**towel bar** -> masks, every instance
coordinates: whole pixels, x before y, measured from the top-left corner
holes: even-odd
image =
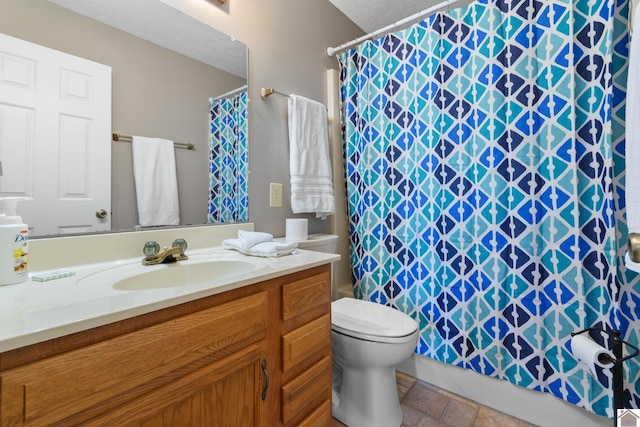
[[[261,98],[264,100],[271,95],[275,93],[276,94],[290,98],[290,96],[284,93],[278,91],[273,88],[261,88]]]
[[[132,136],[123,135],[116,133],[112,133],[112,137],[113,141],[132,142]],[[174,142],[174,147],[179,148],[190,150],[194,150],[195,146],[193,144],[189,143]]]
[[[635,262],[640,262],[640,234],[636,233],[630,233],[628,236],[628,252],[632,261]]]
[[[284,93],[276,90],[273,88],[261,88],[261,99],[266,100],[269,96],[273,94],[277,94],[288,98],[291,99],[291,96]],[[328,122],[330,122],[330,119],[328,119]]]

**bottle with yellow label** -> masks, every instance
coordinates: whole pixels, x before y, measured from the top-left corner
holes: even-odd
[[[28,198],[20,197],[10,197],[8,198],[0,198],[0,285],[8,285],[20,283],[28,280],[28,228],[26,224],[22,223],[21,217],[16,215],[16,207],[18,202]]]

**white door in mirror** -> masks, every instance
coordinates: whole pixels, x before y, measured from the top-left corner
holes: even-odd
[[[101,219],[94,214],[100,208],[110,213],[111,160],[111,68],[107,66],[5,35],[0,33],[0,141],[2,175],[0,179],[0,197],[24,196],[30,198],[19,206],[18,213],[29,226],[31,235],[64,234],[107,230],[111,229],[110,214]]]

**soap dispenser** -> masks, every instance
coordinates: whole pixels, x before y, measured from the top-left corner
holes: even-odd
[[[0,198],[0,285],[8,285],[20,283],[28,280],[28,228],[26,224],[22,223],[21,217],[16,215],[17,202],[28,199],[24,197],[8,197],[6,198]]]

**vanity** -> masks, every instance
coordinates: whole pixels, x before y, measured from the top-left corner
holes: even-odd
[[[215,246],[187,250],[190,259],[173,265],[141,266],[140,257],[104,261],[74,267],[76,275],[48,282],[29,282],[11,287],[0,287],[1,314],[0,337],[0,426],[130,426],[331,426],[331,263],[340,257],[331,254],[302,251],[295,255],[272,258],[249,257]],[[236,233],[233,227],[217,227],[217,239],[205,239],[210,243]],[[138,233],[129,233],[127,239],[146,239]],[[171,277],[174,282],[166,283],[159,277]],[[197,245],[200,234],[193,234]]]

